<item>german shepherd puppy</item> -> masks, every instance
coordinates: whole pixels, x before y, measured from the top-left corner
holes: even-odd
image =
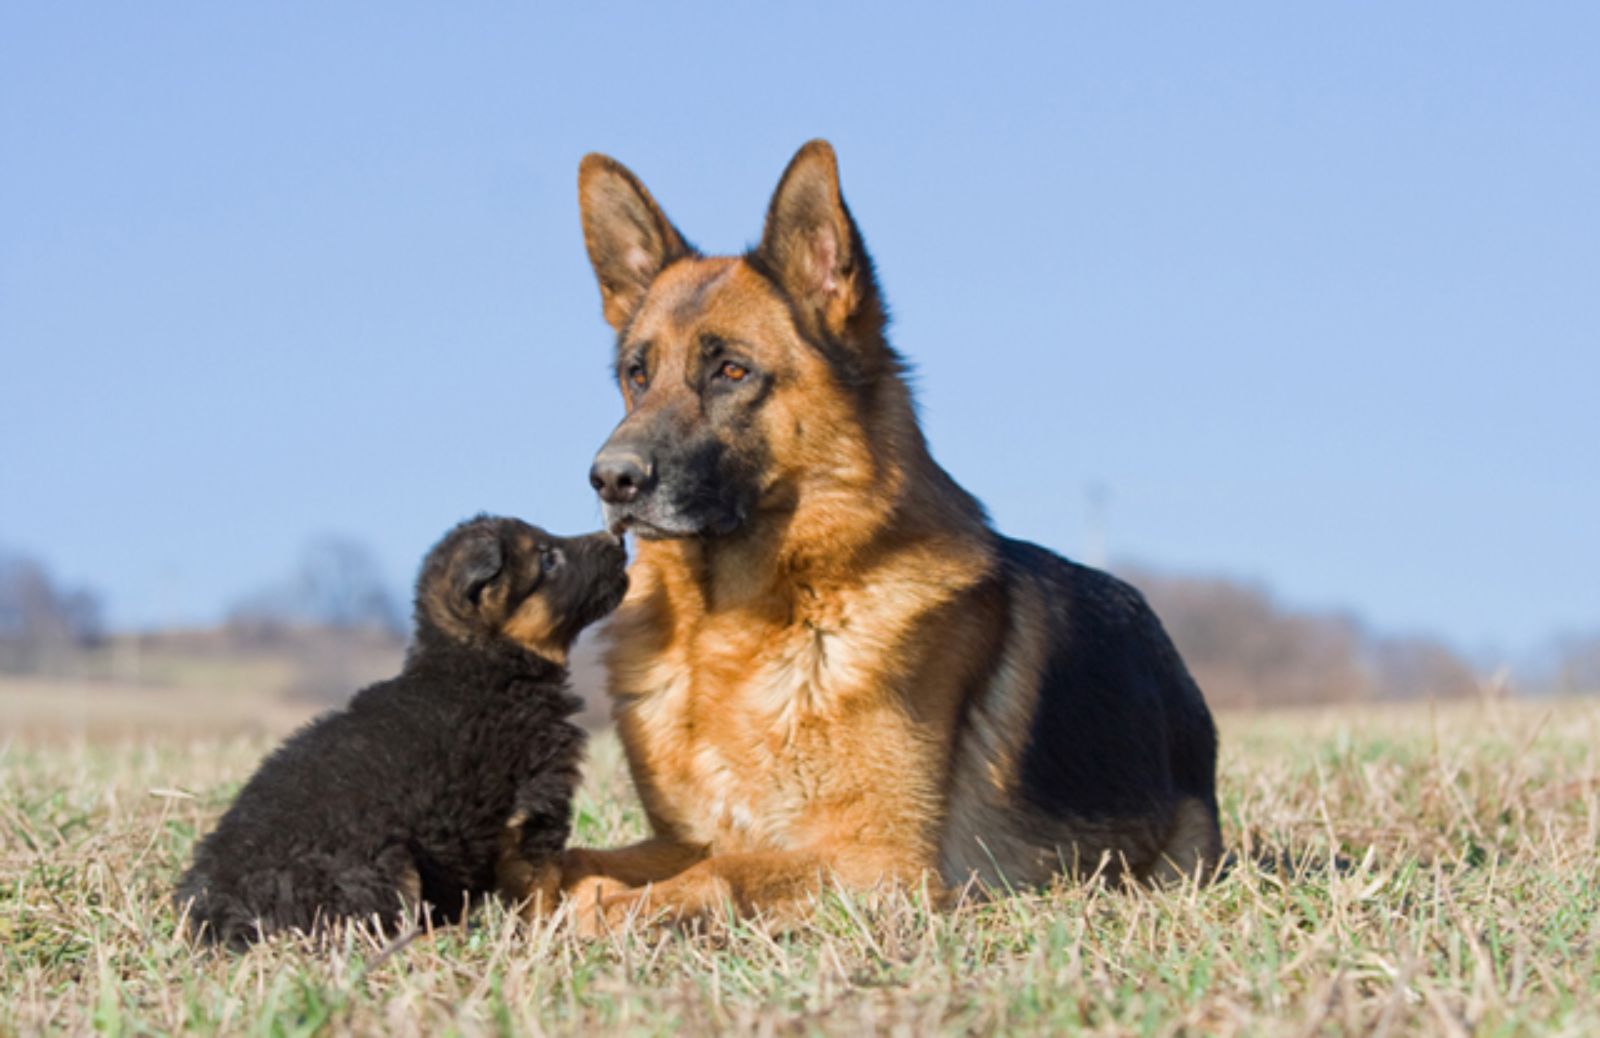
[[[278,930],[314,931],[337,920],[376,920],[385,927],[419,910],[443,919],[459,919],[474,900],[493,891],[533,913],[555,906],[560,855],[570,833],[570,800],[578,780],[585,735],[569,718],[582,706],[568,685],[567,649],[582,629],[610,612],[624,596],[626,557],[620,540],[609,533],[562,539],[515,519],[480,517],[457,526],[429,553],[421,569],[416,596],[416,633],[401,675],[358,692],[347,708],[328,713],[300,731],[264,761],[212,833],[201,841],[175,898],[202,939],[239,948]]]
[[[629,593],[611,625],[607,665],[616,721],[654,836],[626,849],[568,851],[562,880],[577,900],[613,920],[640,908],[690,916],[726,902],[745,910],[792,908],[830,876],[849,887],[931,880],[947,891],[976,877],[991,886],[1044,884],[1058,873],[1152,879],[1210,873],[1222,852],[1214,785],[1216,734],[1206,703],[1157,619],[1136,590],[1110,576],[993,531],[981,506],[934,461],[919,429],[901,358],[885,340],[886,314],[862,237],[842,197],[833,148],[813,140],[792,159],[772,198],[759,245],[741,257],[705,257],[686,241],[640,182],[614,159],[591,153],[580,165],[579,192],[585,241],[616,342],[615,371],[627,413],[596,457],[590,476],[613,530],[630,529],[638,540]]]

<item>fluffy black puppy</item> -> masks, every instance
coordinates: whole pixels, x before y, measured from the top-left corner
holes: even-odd
[[[567,686],[566,653],[579,631],[616,608],[626,588],[625,551],[610,533],[563,540],[515,519],[480,517],[455,527],[427,556],[417,583],[415,636],[401,675],[358,692],[347,707],[310,723],[265,760],[213,832],[201,842],[175,897],[203,938],[237,947],[277,930],[314,928],[341,919],[377,919],[382,926],[425,912],[436,918],[460,919],[474,898],[495,891],[529,907],[552,906],[559,878],[559,857],[570,832],[570,798],[577,783],[584,735],[568,718],[581,706]]]

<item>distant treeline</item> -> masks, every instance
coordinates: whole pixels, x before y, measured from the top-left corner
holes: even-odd
[[[1374,632],[1349,614],[1300,610],[1285,606],[1263,585],[1226,578],[1181,576],[1141,567],[1116,567],[1116,573],[1142,590],[1164,622],[1210,701],[1217,706],[1248,707],[1331,702],[1462,698],[1482,693],[1487,678],[1448,644],[1428,637],[1397,637]],[[315,699],[337,699],[353,690],[353,682],[391,660],[406,636],[405,609],[384,582],[380,565],[367,547],[350,538],[323,537],[310,542],[282,580],[239,598],[216,633],[193,632],[191,648],[201,656],[270,654],[291,660],[294,691]],[[83,657],[105,639],[100,597],[90,589],[62,586],[41,563],[0,551],[0,672],[84,674]],[[1517,675],[1517,688],[1545,692],[1600,692],[1600,634],[1552,640],[1538,659]],[[598,662],[588,650],[574,661],[575,679],[587,688],[599,689]],[[165,637],[165,651],[178,652],[186,642]]]
[[[1446,644],[1432,638],[1380,636],[1347,614],[1300,611],[1283,606],[1265,587],[1232,579],[1177,576],[1140,568],[1123,569],[1117,574],[1140,589],[1158,613],[1212,704],[1237,707],[1355,701],[1464,698],[1479,694],[1484,681],[1471,665]]]

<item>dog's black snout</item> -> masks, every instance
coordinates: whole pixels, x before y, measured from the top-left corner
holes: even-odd
[[[609,504],[623,504],[631,502],[650,490],[654,479],[654,466],[631,450],[606,448],[596,458],[590,472],[590,483],[603,501]]]

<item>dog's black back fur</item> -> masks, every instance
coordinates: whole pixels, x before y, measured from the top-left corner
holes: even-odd
[[[1007,580],[1033,579],[1050,589],[1048,623],[1054,640],[1040,684],[1038,704],[1021,762],[1019,793],[1035,808],[1051,816],[1100,822],[1165,814],[1181,798],[1195,798],[1215,813],[1216,730],[1201,693],[1156,616],[1136,589],[1106,573],[1071,562],[1029,542],[1000,539]]]

